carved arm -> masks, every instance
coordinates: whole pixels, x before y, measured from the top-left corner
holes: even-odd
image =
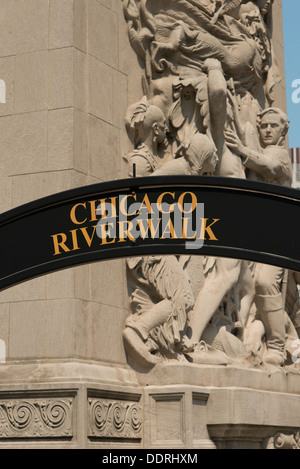
[[[259,174],[265,177],[271,177],[273,178],[279,175],[282,170],[283,164],[281,156],[282,150],[280,147],[276,148],[272,147],[272,150],[269,150],[269,154],[260,153],[250,149],[244,146],[238,137],[233,131],[227,130],[225,133],[225,137],[227,146],[236,154],[243,158],[243,165],[249,169],[254,171]],[[266,153],[268,150],[266,148]]]

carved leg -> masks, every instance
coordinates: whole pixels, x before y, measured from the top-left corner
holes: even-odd
[[[283,269],[275,266],[261,265],[256,283],[256,294],[255,301],[258,313],[264,325],[267,345],[267,352],[264,357],[264,360],[269,363],[276,365],[283,365],[285,358],[284,354],[285,338],[285,313],[283,307],[283,303],[281,291],[281,285],[283,277]]]
[[[285,313],[283,309],[280,305],[282,302],[281,294],[274,296],[256,296],[256,302],[258,309],[259,315],[264,325],[266,338],[267,350],[264,356],[264,361],[268,363],[280,366],[284,364],[285,358],[284,354],[285,338]]]
[[[152,366],[162,361],[162,359],[150,353],[145,343],[149,336],[151,330],[167,321],[172,312],[172,303],[168,300],[164,300],[155,305],[148,311],[142,314],[136,319],[133,318],[126,323],[127,326],[123,333],[123,337],[126,349],[137,362],[143,366]]]
[[[220,305],[224,297],[238,281],[241,269],[241,260],[232,259],[218,258],[216,262],[217,270],[216,274],[214,278],[208,278],[198,296],[189,325],[192,331],[191,341],[196,343],[200,341],[203,333],[209,322]]]

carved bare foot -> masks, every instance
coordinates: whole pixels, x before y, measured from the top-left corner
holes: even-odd
[[[227,356],[223,352],[216,349],[208,345],[202,340],[195,348],[194,352],[186,354],[192,361],[193,363],[209,365],[221,365],[225,366],[229,364],[229,360]]]
[[[132,358],[138,362],[141,366],[146,367],[150,367],[162,362],[162,359],[156,356],[151,354],[148,349],[140,335],[136,331],[129,327],[127,327],[123,333],[123,337],[126,349]]]

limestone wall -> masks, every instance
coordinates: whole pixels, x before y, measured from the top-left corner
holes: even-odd
[[[126,24],[123,17],[121,0],[4,0],[1,4],[0,78],[6,83],[6,103],[0,104],[1,174],[0,207],[1,212],[47,195],[80,186],[120,178],[125,172],[121,157],[128,149],[123,120],[128,103],[140,97],[141,91],[136,59],[128,43]],[[0,336],[6,343],[6,355],[8,360],[62,359],[73,358],[125,363],[121,332],[127,312],[124,261],[116,261],[79,267],[41,277],[0,293]]]

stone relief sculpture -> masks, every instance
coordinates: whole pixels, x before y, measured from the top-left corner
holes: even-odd
[[[127,23],[129,40],[142,67],[141,74],[144,97],[129,107],[126,117],[126,127],[133,149],[127,157],[129,176],[145,176],[185,174],[190,175],[211,175],[258,180],[287,186],[291,185],[291,167],[285,141],[289,125],[288,119],[283,111],[273,106],[272,92],[275,85],[280,81],[272,44],[272,0],[123,0],[124,16]],[[289,273],[280,268],[231,259],[203,258],[203,285],[196,294],[192,290],[188,267],[192,259],[179,256],[153,256],[128,259],[127,268],[130,303],[132,313],[127,319],[123,335],[126,349],[131,357],[143,366],[152,366],[165,360],[179,360],[197,363],[225,365],[237,362],[246,366],[283,365],[290,364],[290,342],[298,338],[297,326],[294,321],[297,282]]]
[[[265,449],[270,450],[299,450],[300,448],[300,435],[298,430],[296,433],[291,433],[287,434],[278,432],[275,435],[271,437],[266,439],[265,445]]]

